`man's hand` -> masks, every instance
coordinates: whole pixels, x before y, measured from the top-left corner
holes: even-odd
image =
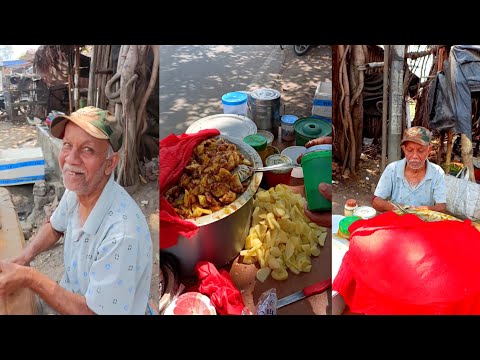
[[[82,295],[71,292],[63,288],[53,280],[33,268],[23,266],[10,262],[0,261],[0,296],[6,296],[21,288],[29,288],[34,292],[41,297],[56,311],[60,314],[96,314],[86,305],[86,298]]]
[[[3,261],[7,263],[11,263],[24,266],[29,266],[29,263],[27,263],[25,257],[21,255],[20,255],[13,257],[4,259]]]
[[[305,147],[310,148],[308,147],[324,144],[332,144],[332,142],[333,138],[330,136],[326,137],[321,137],[308,141],[305,145]]]
[[[378,196],[374,196],[371,203],[373,208],[377,211],[382,213],[396,209],[396,208],[393,204],[386,200]]]
[[[332,215],[331,211],[325,212],[315,212],[309,211],[307,203],[305,203],[304,207],[305,215],[313,222],[320,226],[331,228],[332,226]],[[319,191],[327,200],[332,201],[332,185],[325,183],[320,183],[318,187]]]
[[[27,287],[28,277],[28,272],[29,268],[12,262],[8,262],[0,261],[0,296],[6,296],[10,294],[16,290],[20,288]]]
[[[308,141],[305,145],[306,149],[307,148],[318,145],[325,144],[332,144],[332,142],[333,138],[330,136],[328,137],[322,137]],[[301,155],[297,158],[297,162],[300,164],[301,163],[301,159],[303,155]]]
[[[421,210],[429,210],[429,206],[411,206],[410,208],[412,209]]]
[[[446,213],[446,203],[439,203],[432,206],[412,206],[411,208],[418,210],[429,210]]]
[[[322,195],[324,197],[331,202],[332,202],[332,185],[330,184],[324,183],[320,183],[318,189],[319,187],[319,191]]]

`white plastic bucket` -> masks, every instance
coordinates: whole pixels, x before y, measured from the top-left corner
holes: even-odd
[[[247,116],[248,110],[248,95],[243,92],[231,92],[223,95],[222,98],[222,102],[224,114],[233,114]]]

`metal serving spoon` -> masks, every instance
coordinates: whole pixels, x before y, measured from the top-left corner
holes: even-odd
[[[262,172],[274,170],[287,170],[295,168],[301,166],[297,164],[277,164],[269,166],[255,168],[242,164],[240,164],[234,169],[233,174],[238,173],[240,181],[241,183],[251,177],[255,172]]]

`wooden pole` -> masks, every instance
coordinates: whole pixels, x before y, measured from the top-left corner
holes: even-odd
[[[401,149],[400,145],[402,134],[403,109],[404,99],[403,89],[404,71],[404,61],[405,45],[391,45],[392,54],[392,58],[390,78],[390,115],[388,143],[388,161],[391,162],[401,159]]]
[[[69,107],[69,116],[72,112],[72,73],[71,75],[72,67],[72,61],[70,52],[67,56],[68,60],[68,87]]]
[[[74,84],[74,92],[75,110],[77,110],[80,108],[79,103],[79,81],[80,61],[80,48],[77,44],[77,46],[75,46],[75,63]]]
[[[445,130],[444,132],[443,130],[439,132],[439,145],[437,153],[437,164],[442,164],[443,160],[443,144],[445,136]]]
[[[447,132],[447,152],[445,155],[445,169],[444,169],[446,174],[450,174],[450,163],[452,159],[453,132],[450,128]],[[443,63],[447,57],[447,55],[443,47],[438,50],[438,54],[437,71],[443,71]],[[440,138],[440,145],[443,153],[443,139],[445,132],[441,130],[440,134],[442,135]]]
[[[450,173],[450,168],[452,149],[453,138],[453,134],[452,130],[448,130],[447,135],[447,149],[445,167],[445,173],[448,174]]]
[[[382,113],[382,146],[381,169],[382,174],[386,166],[387,161],[386,157],[387,153],[387,129],[388,109],[388,105],[389,71],[389,55],[390,45],[384,45],[384,57],[383,80],[383,90]]]
[[[96,77],[95,73],[96,55],[96,49],[97,45],[93,45],[92,51],[91,62],[90,60],[89,79],[88,92],[87,101],[87,105],[94,105],[95,82],[95,77]]]

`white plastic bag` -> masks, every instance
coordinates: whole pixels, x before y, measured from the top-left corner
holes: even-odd
[[[447,211],[454,215],[456,217],[463,219],[467,218],[473,221],[480,221],[480,185],[474,182],[468,180],[469,176],[468,168],[464,167],[456,176],[445,174],[446,188],[446,193],[447,197],[446,204]]]

